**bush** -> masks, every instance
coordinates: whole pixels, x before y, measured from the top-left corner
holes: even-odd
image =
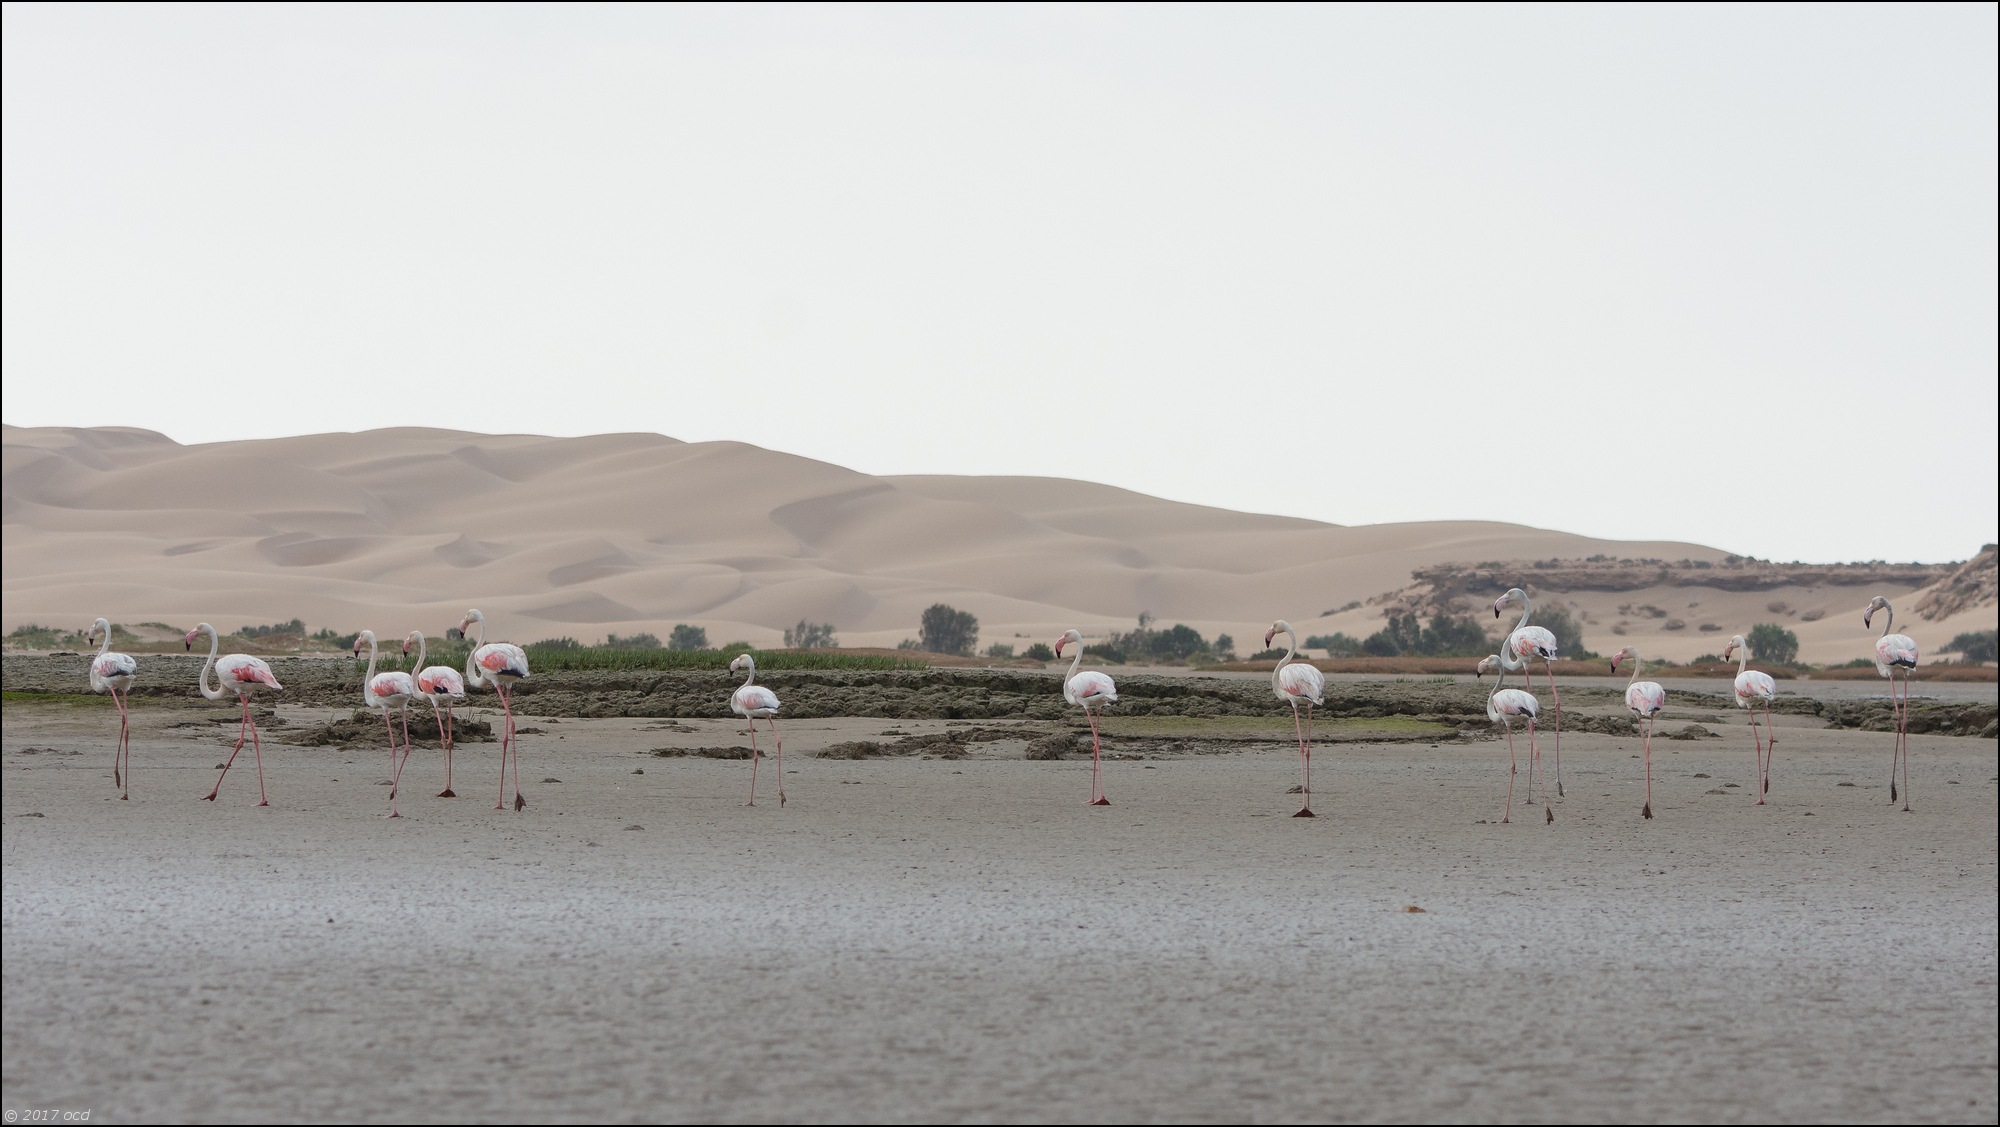
[[[686,624],[676,624],[671,632],[667,648],[674,651],[690,651],[707,649],[709,644],[705,628]]]
[[[1559,606],[1537,607],[1530,623],[1549,630],[1556,637],[1560,655],[1577,660],[1590,659],[1599,656],[1585,648],[1580,625],[1565,608]]]
[[[1038,642],[1030,645],[1024,652],[1023,656],[1030,659],[1042,661],[1048,661],[1053,660],[1055,656],[1052,650],[1047,644]]]
[[[303,638],[307,633],[303,621],[296,618],[290,621],[260,626],[244,626],[234,633],[244,638],[260,638],[281,635],[297,635]]]
[[[1273,647],[1250,654],[1246,660],[1255,661],[1282,659],[1286,654],[1286,649],[1282,647]]]
[[[1959,654],[1963,661],[1977,663],[2000,660],[2000,631],[1989,631],[1960,633],[1944,647],[1945,651]]]
[[[641,633],[629,636],[621,636],[614,633],[607,635],[606,647],[616,649],[662,649],[660,640],[656,635],[649,633]]]
[[[1092,649],[1118,652],[1132,659],[1172,664],[1184,663],[1195,659],[1213,657],[1220,647],[1210,644],[1199,632],[1182,623],[1163,630],[1153,629],[1151,613],[1141,613],[1135,631],[1110,636],[1102,645]],[[1233,638],[1229,645],[1233,650]]]
[[[1798,638],[1793,632],[1778,625],[1766,623],[1753,626],[1747,637],[1751,651],[1757,659],[1767,662],[1788,665],[1793,664],[1797,657],[1799,646]]]
[[[921,616],[920,641],[923,649],[936,653],[970,655],[978,642],[978,622],[974,615],[940,603],[927,608]]]
[[[1124,650],[1108,644],[1086,645],[1083,651],[1086,658],[1109,664],[1126,664],[1128,657]]]
[[[812,624],[801,618],[795,627],[787,629],[784,634],[785,647],[804,649],[837,648],[838,644],[833,623]]]
[[[1362,642],[1342,632],[1337,632],[1331,635],[1317,635],[1308,637],[1303,644],[1307,648],[1325,649],[1331,657],[1342,657],[1355,656],[1362,653]]]
[[[1014,657],[1014,646],[1010,643],[996,643],[990,645],[986,650],[984,657],[1006,659]]]
[[[1416,615],[1391,615],[1385,628],[1361,642],[1359,647],[1362,652],[1375,656],[1421,655],[1426,656],[1486,656],[1492,651],[1492,644],[1476,619],[1466,616],[1435,615],[1428,627],[1422,626]],[[1353,642],[1343,634],[1320,640],[1331,642],[1338,638]]]
[[[566,635],[561,637],[544,639],[531,643],[525,648],[554,651],[580,650],[584,648],[580,642],[572,637]]]
[[[1219,634],[1215,641],[1213,648],[1214,653],[1217,658],[1224,661],[1235,660],[1235,644],[1232,636],[1227,634]]]

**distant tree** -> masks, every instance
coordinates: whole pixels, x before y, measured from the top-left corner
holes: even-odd
[[[562,636],[553,638],[547,638],[532,643],[526,648],[549,650],[576,650],[584,648],[578,640],[569,636]]]
[[[1029,645],[1022,656],[1030,659],[1042,661],[1049,661],[1054,659],[1055,655],[1049,646],[1044,643],[1039,642]]]
[[[2000,660],[2000,631],[1989,630],[1980,632],[1968,632],[1959,634],[1944,648],[1945,652],[1957,653],[1964,662],[1979,663]]]
[[[924,649],[930,652],[948,654],[970,654],[978,643],[978,622],[974,615],[940,603],[927,608],[920,618],[920,640]]]
[[[612,633],[607,636],[605,647],[615,649],[656,649],[661,648],[660,638],[650,633],[640,633],[628,636],[622,636]]]
[[[1488,655],[1492,648],[1484,630],[1477,620],[1468,616],[1454,617],[1438,613],[1423,632],[1419,649],[1428,656],[1461,656],[1478,657]]]
[[[1343,632],[1337,632],[1331,635],[1319,635],[1309,636],[1304,643],[1306,648],[1324,649],[1333,657],[1355,656],[1362,652],[1362,642]]]
[[[720,647],[718,652],[725,656],[733,656],[753,652],[756,648],[746,641],[733,641]]]
[[[1213,649],[1217,658],[1226,661],[1235,660],[1235,644],[1232,636],[1228,634],[1219,634],[1215,640]]]
[[[1798,638],[1793,632],[1777,624],[1764,623],[1753,626],[1747,637],[1752,654],[1759,660],[1772,663],[1790,665],[1796,660],[1799,647]]]
[[[1536,607],[1530,624],[1550,630],[1556,637],[1560,655],[1572,659],[1589,659],[1598,656],[1584,647],[1581,627],[1564,607],[1550,605]]]
[[[786,647],[803,649],[824,648],[837,648],[838,644],[833,623],[813,624],[801,619],[796,626],[785,631],[784,639]]]
[[[986,650],[984,656],[991,658],[1012,658],[1014,654],[1014,646],[1010,643],[996,643],[990,645]]]
[[[705,628],[686,624],[676,624],[671,632],[668,644],[669,650],[690,651],[707,649],[709,644]]]
[[[921,643],[916,639],[910,639],[906,638],[897,643],[896,649],[901,650],[916,651],[922,648]]]

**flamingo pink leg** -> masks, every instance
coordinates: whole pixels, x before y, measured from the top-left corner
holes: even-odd
[[[119,692],[114,688],[109,691],[121,715],[121,727],[117,748],[114,754],[114,784],[121,788],[120,800],[129,800],[129,714],[126,700],[121,699]]]
[[[261,763],[261,745],[260,736],[250,709],[249,699],[246,695],[243,699],[244,714],[245,720],[248,725],[258,772],[260,789],[260,801],[257,806],[269,806]]]
[[[1646,780],[1646,794],[1645,801],[1642,811],[1642,816],[1649,820],[1653,818],[1650,801],[1650,740],[1653,727],[1653,716],[1648,716],[1644,743]]]
[[[1896,711],[1897,737],[1897,753],[1902,765],[1902,791],[1903,805],[1902,810],[1907,813],[1910,809],[1909,800],[1907,724],[1909,701],[1909,676],[1906,670],[1902,679],[1902,693],[1900,706]],[[1895,686],[1892,679],[1892,695]],[[1894,768],[1892,761],[1892,777]]]
[[[1511,808],[1513,788],[1515,777],[1518,771],[1518,763],[1512,738],[1512,732],[1511,723],[1507,723],[1506,727],[1508,744],[1510,753],[1510,767],[1508,789],[1506,803],[1503,813],[1502,823],[1507,824],[1511,822]]]
[[[1553,674],[1552,662],[1544,660],[1555,713],[1555,763],[1557,790],[1557,796],[1564,796],[1561,774],[1560,743],[1562,714],[1559,694]]]
[[[1535,720],[1530,717],[1529,726],[1529,732],[1531,747],[1531,762],[1538,757],[1536,726]],[[1554,819],[1552,808],[1546,792],[1546,781],[1544,778],[1544,785],[1542,801],[1547,823],[1552,823]]]
[[[784,772],[782,758],[782,737],[776,726],[775,717],[768,718],[776,745],[776,769],[778,776],[778,788],[781,808],[786,804],[786,798],[784,787]],[[754,731],[754,718],[750,723]]]
[[[1765,726],[1767,737],[1767,749],[1765,754],[1759,801],[1764,802],[1763,795],[1768,793],[1770,786],[1770,772],[1774,761],[1776,740],[1775,729],[1770,712],[1770,703],[1767,697],[1765,704]]]
[[[1310,806],[1310,755],[1299,713],[1298,705],[1294,701],[1295,732],[1298,736],[1302,770],[1302,806],[1292,817],[1316,817]]]
[[[407,729],[407,717],[405,713],[405,745],[403,754],[392,776],[391,787],[392,812],[389,817],[400,818],[397,801],[400,787],[400,773],[410,758]],[[390,730],[391,745],[393,750],[395,737],[394,729],[391,725]],[[389,722],[385,711],[385,723]]]
[[[1750,723],[1753,733],[1753,742],[1755,746],[1756,766],[1755,777],[1758,782],[1759,788],[1756,804],[1765,804],[1761,787],[1765,772],[1764,755],[1762,738],[1759,732],[1754,702],[1749,711]]]
[[[1532,803],[1532,795],[1535,793],[1538,761],[1538,752],[1534,747],[1534,743],[1531,738],[1530,773],[1529,787],[1531,798],[1526,801]],[[1524,662],[1523,677],[1529,693],[1533,695],[1532,680],[1532,667]]]
[[[753,768],[749,801],[745,805],[754,806],[755,787],[760,756],[755,737],[755,723],[754,718],[749,718],[751,736],[753,747],[751,756]]]
[[[239,724],[239,737],[232,750],[231,756],[226,760],[215,784],[207,795],[203,796],[203,800],[215,801],[219,792],[219,788],[235,758],[239,753],[248,735],[249,712],[246,698],[244,702],[243,722]]]
[[[448,704],[439,715],[438,706],[433,702],[434,716],[439,716],[442,735],[442,745],[446,770],[445,788],[436,797],[457,797],[451,786],[452,756],[451,710]]]
[[[1086,805],[1110,805],[1108,798],[1103,795],[1101,780],[1101,741],[1096,714],[1091,709],[1085,708],[1086,714],[1090,721],[1093,733],[1093,751],[1092,798]]]

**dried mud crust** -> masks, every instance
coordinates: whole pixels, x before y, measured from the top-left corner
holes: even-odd
[[[380,714],[372,711],[356,709],[350,717],[327,721],[284,736],[283,742],[303,746],[388,746],[389,733]],[[491,723],[454,715],[452,727],[454,743],[494,742]],[[437,743],[441,737],[440,724],[430,713],[412,710],[409,715],[409,737],[414,742]],[[395,720],[398,741],[402,735],[402,723],[400,718]]]

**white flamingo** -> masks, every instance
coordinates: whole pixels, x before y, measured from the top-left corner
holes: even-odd
[[[1105,806],[1111,804],[1102,792],[1101,773],[1101,740],[1097,716],[1104,705],[1117,702],[1116,684],[1108,675],[1094,671],[1078,671],[1082,656],[1083,642],[1079,631],[1071,628],[1055,642],[1054,653],[1059,658],[1065,645],[1073,644],[1078,648],[1064,682],[1064,696],[1069,703],[1083,708],[1090,723],[1093,734],[1092,796],[1087,805]]]
[[[747,652],[733,659],[729,667],[732,673],[740,671],[745,672],[745,682],[731,694],[731,709],[749,722],[752,741],[752,775],[750,797],[747,805],[753,806],[758,763],[761,754],[756,743],[756,720],[765,719],[770,725],[776,746],[779,797],[781,809],[785,804],[782,758],[782,736],[776,726],[776,719],[781,706],[779,699],[769,688],[754,684],[756,673],[754,659]]]
[[[114,755],[114,785],[121,788],[121,800],[129,800],[129,689],[136,679],[136,660],[128,654],[110,652],[111,630],[108,620],[99,617],[86,637],[94,643],[100,633],[104,638],[91,662],[88,671],[89,686],[94,693],[109,693],[120,713],[121,727]]]
[[[1725,661],[1734,653],[1738,653],[1739,671],[1734,680],[1734,693],[1737,704],[1748,712],[1757,754],[1757,805],[1763,805],[1769,789],[1769,770],[1775,751],[1776,736],[1770,715],[1770,704],[1776,694],[1775,680],[1769,674],[1746,669],[1751,652],[1743,635],[1734,635],[1722,654]],[[1765,728],[1768,733],[1769,753],[1765,749],[1764,742],[1758,731],[1755,705],[1760,701],[1764,704]]]
[[[1512,725],[1515,720],[1525,718],[1531,744],[1531,764],[1536,751],[1535,725],[1539,714],[1539,703],[1531,693],[1503,687],[1505,676],[1510,670],[1501,655],[1490,655],[1477,665],[1476,674],[1482,678],[1488,672],[1498,672],[1499,678],[1487,704],[1487,714],[1491,723],[1504,725],[1511,757],[1507,798],[1502,823],[1510,823],[1513,784],[1518,768],[1512,737]],[[1545,794],[1543,804],[1547,822],[1553,823],[1553,813]]]
[[[1544,661],[1553,704],[1555,718],[1554,735],[1557,795],[1563,796],[1560,753],[1561,712],[1560,698],[1553,673],[1553,661],[1559,654],[1557,640],[1552,632],[1542,627],[1527,625],[1533,606],[1522,588],[1512,588],[1494,603],[1494,614],[1497,619],[1508,601],[1518,601],[1522,609],[1521,618],[1503,645],[1503,662],[1509,665],[1509,671],[1521,671],[1532,694],[1532,671],[1527,663],[1536,658]],[[1539,756],[1531,755],[1531,786]]]
[[[1294,715],[1302,766],[1302,805],[1293,817],[1317,817],[1310,808],[1310,759],[1311,721],[1313,708],[1324,704],[1324,675],[1312,664],[1290,662],[1297,649],[1297,638],[1294,628],[1282,619],[1272,624],[1263,643],[1268,650],[1275,635],[1282,630],[1288,637],[1287,653],[1279,661],[1272,674],[1273,690],[1280,700],[1290,705]],[[1304,724],[1300,723],[1299,706],[1303,700],[1306,709]]]
[[[514,766],[514,811],[519,812],[527,805],[520,789],[514,719],[511,712],[511,686],[529,676],[528,658],[521,647],[508,643],[483,643],[485,621],[482,613],[475,609],[468,612],[459,629],[470,640],[472,648],[467,657],[465,680],[469,688],[494,687],[503,707],[502,768],[499,796],[495,810],[505,809],[506,781],[510,752]],[[472,631],[476,624],[477,637]]]
[[[436,797],[457,797],[451,786],[453,741],[452,722],[452,707],[466,698],[465,680],[456,669],[443,665],[425,666],[426,640],[421,631],[412,631],[403,644],[406,656],[412,641],[417,645],[417,656],[411,667],[418,669],[415,678],[417,691],[431,703],[439,727],[446,774],[444,788]]]
[[[378,710],[382,714],[389,737],[392,773],[390,797],[392,803],[391,818],[400,818],[397,802],[401,772],[408,759],[410,747],[407,711],[408,704],[417,696],[415,680],[409,673],[400,671],[376,672],[378,645],[376,636],[372,630],[363,630],[356,638],[353,649],[356,657],[365,642],[369,651],[369,665],[364,677],[363,694],[364,706]],[[403,751],[399,760],[397,751],[395,727],[391,719],[391,712],[400,714],[403,725]]]
[[[1630,658],[1633,665],[1625,695],[1625,702],[1629,710],[1646,722],[1644,739],[1646,783],[1646,796],[1641,816],[1649,820],[1653,818],[1650,801],[1650,742],[1655,717],[1665,708],[1666,692],[1658,682],[1638,680],[1643,665],[1638,653],[1628,646],[1611,657],[1611,671],[1615,674],[1620,661]]]
[[[1884,631],[1874,645],[1874,659],[1880,675],[1891,682],[1892,708],[1896,726],[1895,750],[1892,754],[1890,800],[1892,804],[1897,800],[1896,765],[1900,759],[1903,774],[1901,795],[1905,812],[1909,811],[1908,796],[1908,752],[1907,733],[1909,690],[1909,673],[1919,664],[1920,654],[1916,643],[1907,635],[1891,632],[1893,625],[1893,609],[1886,599],[1878,596],[1872,599],[1864,616],[1864,628],[1871,628],[1872,614],[1879,610],[1887,612]],[[1901,698],[1897,700],[1895,673],[1901,669],[1903,686]]]
[[[266,661],[243,654],[231,654],[218,658],[219,637],[212,625],[204,622],[185,635],[184,643],[190,651],[198,634],[206,632],[211,640],[211,650],[199,679],[199,690],[206,699],[218,701],[235,696],[242,706],[242,720],[239,730],[239,737],[214,786],[204,799],[215,801],[222,781],[242,746],[246,733],[251,742],[258,769],[260,788],[260,806],[269,806],[261,763],[261,744],[250,706],[252,695],[265,690],[277,692],[283,689]],[[218,685],[213,689],[209,688],[209,676],[213,670]]]

